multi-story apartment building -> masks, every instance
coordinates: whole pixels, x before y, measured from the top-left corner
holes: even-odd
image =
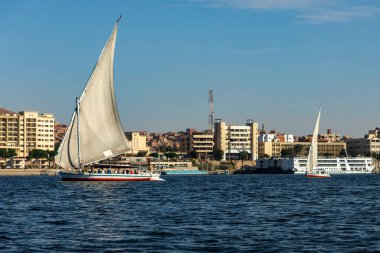
[[[196,151],[200,159],[201,158],[209,158],[213,156],[214,140],[214,136],[212,132],[213,131],[208,130],[200,132],[195,130],[196,129],[186,129],[186,132],[182,134],[180,151],[188,154],[193,151]]]
[[[294,136],[290,134],[279,134],[272,133],[268,134],[260,134],[258,137],[258,142],[294,142]]]
[[[26,157],[32,149],[54,150],[54,118],[52,114],[40,114],[37,112],[25,111],[17,113],[4,109],[0,109],[0,148],[5,149],[15,149],[18,156]]]
[[[258,152],[259,157],[263,157],[267,156],[272,157],[281,157],[281,151],[285,149],[292,149],[297,145],[301,145],[302,149],[299,156],[307,156],[310,145],[310,142],[258,142]],[[318,145],[318,156],[325,156],[336,157],[340,156],[342,152],[346,150],[346,142],[334,142],[330,143],[326,142],[319,142]]]
[[[361,138],[347,139],[345,141],[347,144],[347,148],[349,155],[356,156],[370,156],[374,154],[376,154],[377,158],[380,154],[380,129],[378,128],[373,129],[375,130],[369,130],[367,135],[366,133],[365,138]]]
[[[256,160],[258,157],[258,124],[252,120],[247,120],[246,126],[240,126],[229,124],[227,124],[220,119],[216,119],[214,126],[214,137],[215,149],[223,150],[224,154],[224,159],[239,159],[240,153],[244,151],[248,152],[250,156],[250,160]]]

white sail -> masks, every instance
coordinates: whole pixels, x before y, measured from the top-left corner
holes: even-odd
[[[58,165],[64,168],[79,168],[78,147],[79,142],[80,160],[83,165],[91,163],[126,152],[131,149],[124,134],[117,111],[116,102],[114,93],[113,72],[114,52],[118,26],[117,22],[104,48],[79,100],[79,131],[77,121],[78,120],[77,111],[74,112],[72,119],[55,160]],[[79,132],[79,139],[76,133]]]
[[[307,161],[306,167],[306,171],[309,173],[311,173],[317,166],[318,145],[318,139],[319,125],[321,109],[320,109],[318,113],[316,124],[314,130],[311,144]]]

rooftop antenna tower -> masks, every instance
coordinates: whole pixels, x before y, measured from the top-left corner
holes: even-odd
[[[214,131],[214,107],[213,103],[214,101],[213,90],[211,87],[209,90],[209,129],[212,131]]]

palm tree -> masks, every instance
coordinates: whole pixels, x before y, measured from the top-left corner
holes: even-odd
[[[242,168],[244,164],[243,165],[243,161],[248,159],[249,155],[249,153],[245,150],[241,151],[239,153],[240,158],[242,162]]]

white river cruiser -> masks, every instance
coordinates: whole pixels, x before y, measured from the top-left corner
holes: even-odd
[[[316,170],[320,170],[330,174],[365,174],[372,173],[375,168],[373,159],[369,157],[347,157],[349,158],[342,157],[336,158],[322,157],[318,157],[317,162]],[[275,168],[287,171],[291,170],[296,174],[305,174],[306,172],[307,157],[297,157],[293,158],[283,158],[261,159],[256,160],[256,168],[263,169],[271,169]]]
[[[320,157],[317,162],[316,170],[322,170],[330,174],[362,174],[371,173],[374,169],[373,158],[363,157],[336,158],[328,158]],[[305,174],[306,168],[307,158],[294,158],[293,163],[293,169],[294,173],[299,174],[297,173]]]

